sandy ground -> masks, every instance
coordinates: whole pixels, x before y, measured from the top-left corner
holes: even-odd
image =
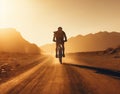
[[[5,82],[6,81],[7,81],[12,78],[18,75],[31,68],[37,65],[39,61],[40,58],[43,59],[45,58],[45,56],[37,54],[24,54],[20,53],[22,54],[18,53],[0,53],[0,84]]]
[[[39,62],[39,64],[21,74],[0,85],[0,94],[120,94],[120,75],[119,68],[117,67],[116,69],[116,64],[113,64],[117,62],[117,66],[120,66],[119,65],[119,58],[114,58],[111,56],[99,56],[87,54],[70,54],[63,60],[63,64],[60,64],[58,60],[51,56],[47,56],[47,58],[41,59],[43,60]]]

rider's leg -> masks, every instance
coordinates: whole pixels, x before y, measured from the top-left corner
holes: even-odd
[[[56,41],[56,51],[55,49],[56,53],[56,59],[57,57],[57,51],[58,43]]]
[[[65,57],[65,50],[64,43],[62,43],[63,51],[63,57]]]

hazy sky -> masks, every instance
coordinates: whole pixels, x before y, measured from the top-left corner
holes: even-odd
[[[68,37],[75,36],[79,34],[85,35],[85,34],[98,32],[99,31],[120,31],[120,0],[0,0],[0,27],[2,28],[9,27],[16,28],[22,34],[24,38],[31,42],[41,45],[52,42],[52,38],[53,32],[54,31],[60,26],[62,26]]]

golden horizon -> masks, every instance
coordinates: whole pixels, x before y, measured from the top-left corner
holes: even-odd
[[[53,0],[53,2],[42,0],[30,0],[32,1],[26,0],[0,0],[0,28],[16,28],[23,36],[24,37],[31,42],[35,43],[38,45],[42,45],[48,43],[52,43],[53,31],[56,31],[59,26],[62,26],[64,30],[69,38],[73,36],[75,36],[79,34],[84,35],[91,33],[95,33],[101,31],[108,31],[110,32],[115,31],[120,32],[119,23],[120,25],[120,18],[119,20],[120,12],[119,13],[120,5],[120,1],[116,1],[112,0],[109,2],[105,0],[98,1],[92,0],[91,1],[87,0],[83,1],[84,0],[65,0],[67,1],[61,0],[62,1],[57,0]]]

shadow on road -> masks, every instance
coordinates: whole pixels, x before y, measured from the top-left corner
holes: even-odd
[[[116,71],[108,69],[95,67],[91,66],[83,65],[73,64],[67,63],[63,63],[63,65],[73,66],[81,68],[83,68],[91,70],[96,71],[96,73],[102,74],[114,77],[115,78],[120,79],[120,71]]]

